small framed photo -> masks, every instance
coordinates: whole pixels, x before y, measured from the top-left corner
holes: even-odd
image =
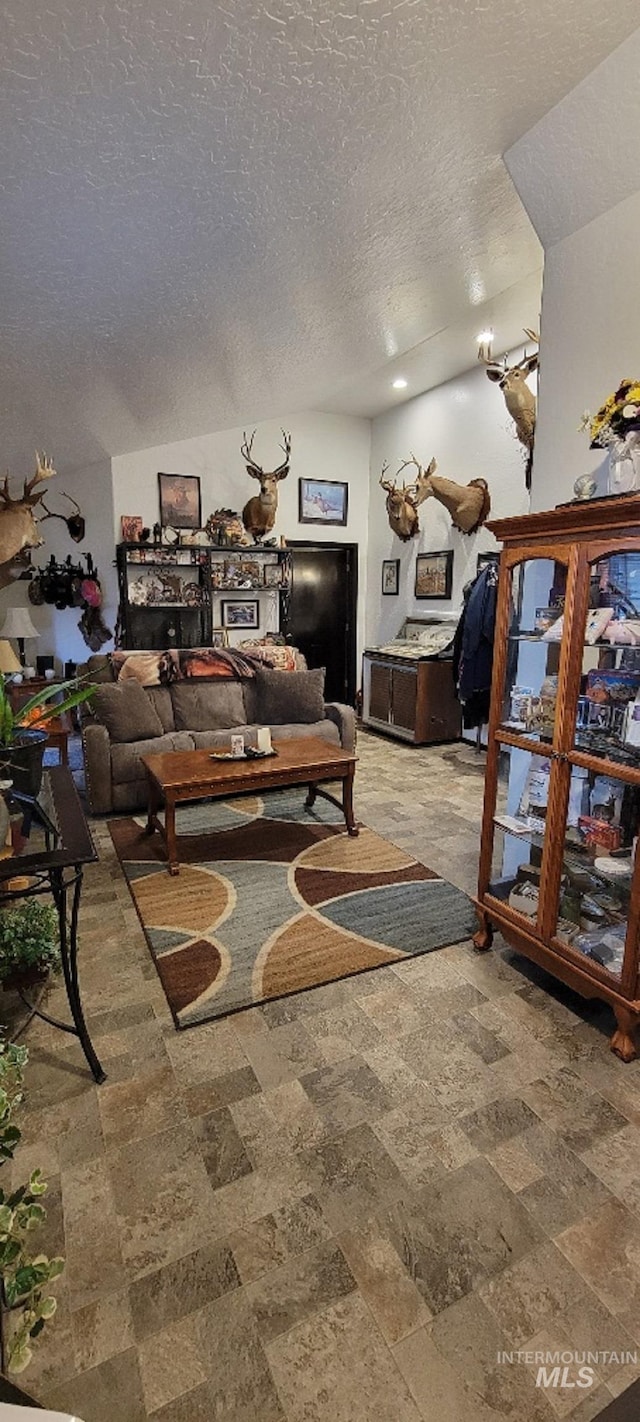
[[[324,481],[300,478],[299,483],[299,523],[346,526],[348,515],[348,482]]]
[[[386,596],[391,595],[397,595],[399,591],[399,577],[400,559],[382,560],[382,594]]]
[[[282,571],[280,563],[264,563],[264,586],[270,588],[279,588],[282,584]]]
[[[142,517],[121,515],[121,533],[122,541],[126,543],[135,543],[139,542],[141,533],[143,528],[143,522]]]
[[[453,549],[418,554],[416,559],[415,586],[414,594],[417,599],[436,599],[445,600],[451,598],[453,567]]]
[[[476,577],[486,566],[493,565],[498,566],[500,555],[499,551],[491,551],[477,554]]]
[[[214,648],[227,648],[229,644],[228,630],[224,627],[212,627],[211,646]]]
[[[201,529],[201,498],[199,477],[159,473],[160,522],[163,528],[168,527],[175,529]]]
[[[222,625],[224,629],[239,628],[244,629],[248,628],[255,629],[259,628],[259,599],[236,599],[230,600],[222,599],[221,604]]]

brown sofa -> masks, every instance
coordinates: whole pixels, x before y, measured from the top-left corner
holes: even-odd
[[[96,716],[83,718],[82,733],[88,802],[93,814],[137,810],[146,805],[146,780],[139,759],[145,754],[213,747],[228,743],[231,733],[255,730],[258,724],[257,689],[254,680],[219,680],[211,682],[185,681],[169,686],[153,686],[144,688],[161,722],[162,733],[150,739],[115,741]],[[274,738],[286,739],[315,735],[349,750],[355,746],[355,715],[352,708],[336,703],[325,703],[322,720],[270,724]],[[115,678],[109,658],[94,655],[81,670],[97,683],[114,682]],[[305,669],[304,659],[297,655],[298,667]],[[291,674],[281,671],[282,681]]]

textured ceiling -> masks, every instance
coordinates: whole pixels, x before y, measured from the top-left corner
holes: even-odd
[[[390,403],[379,372],[450,328],[482,323],[482,305],[540,268],[540,249],[499,156],[637,25],[637,0],[535,0],[222,0],[5,0],[0,13],[0,263],[3,345],[0,387],[4,417],[2,460],[20,470],[35,442],[54,449],[59,465],[81,462],[304,407],[372,413],[366,382],[378,377],[377,409]]]

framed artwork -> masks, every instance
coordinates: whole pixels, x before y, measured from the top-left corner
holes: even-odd
[[[143,527],[143,522],[142,517],[123,515],[121,518],[121,537],[123,542],[130,543],[134,543],[139,542],[140,537]]]
[[[306,524],[318,524],[346,526],[348,514],[348,482],[324,481],[300,478],[299,483],[299,522]]]
[[[159,473],[158,478],[159,484],[160,522],[163,528],[168,527],[175,529],[201,529],[201,498],[199,477]]]
[[[438,599],[445,600],[451,598],[452,586],[453,562],[453,549],[418,554],[416,560],[415,583],[414,595],[418,599]]]
[[[476,577],[483,569],[483,568],[491,564],[497,565],[499,562],[500,555],[498,551],[487,552],[477,554]]]
[[[400,559],[392,559],[390,560],[383,560],[382,567],[382,595],[397,595],[399,591],[399,577]]]
[[[211,644],[213,648],[226,648],[229,644],[229,639],[227,630],[223,627],[213,627],[211,639]]]
[[[274,588],[279,588],[282,583],[281,567],[279,563],[264,563],[264,583],[265,587]]]
[[[224,629],[230,628],[255,629],[259,628],[259,603],[257,599],[245,600],[234,599],[230,600],[222,599],[221,604],[222,625]]]

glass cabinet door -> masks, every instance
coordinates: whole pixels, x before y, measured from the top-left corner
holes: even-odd
[[[516,564],[511,573],[510,592],[510,611],[499,732],[506,731],[532,742],[551,744],[554,738],[560,659],[566,636],[564,609],[568,577],[568,549],[562,559],[532,558]]]
[[[531,926],[542,932],[544,854],[547,836],[547,817],[561,769],[559,761],[550,755],[502,744],[499,750],[497,792],[492,829],[492,854],[488,892],[511,910],[528,919]]]

